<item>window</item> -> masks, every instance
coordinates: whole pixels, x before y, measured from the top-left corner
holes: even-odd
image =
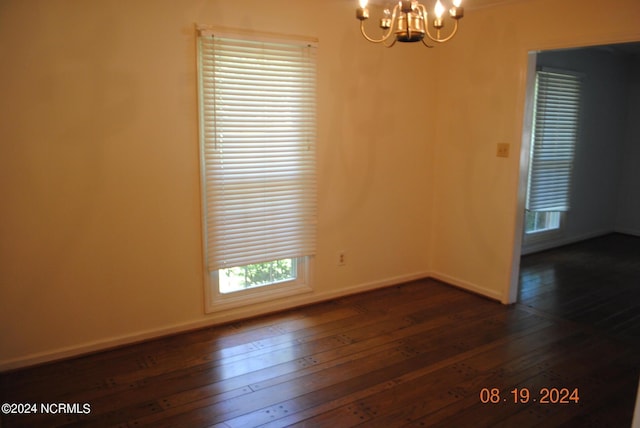
[[[203,198],[204,245],[207,271],[207,310],[211,311],[309,291],[308,278],[309,265],[315,252],[316,196],[315,162],[316,48],[309,42],[257,40],[215,34],[207,30],[201,30],[198,42],[199,49],[200,137]]]
[[[295,281],[298,277],[298,259],[282,259],[269,262],[253,264],[224,269],[220,269],[218,274],[219,290],[223,294],[236,292],[241,290],[275,284],[282,282]]]
[[[548,70],[541,70],[536,73],[533,127],[531,149],[531,166],[529,172],[525,227],[525,233],[530,234],[558,230],[561,226],[563,214],[569,209],[573,161],[577,137],[581,89],[581,77],[573,73]]]
[[[561,212],[526,211],[525,228],[526,233],[536,233],[552,231],[560,228],[561,222]]]

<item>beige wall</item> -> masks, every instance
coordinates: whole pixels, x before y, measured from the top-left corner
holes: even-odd
[[[559,2],[554,0],[530,0],[467,12],[463,31],[454,42],[439,51],[441,65],[438,70],[441,91],[439,95],[438,140],[435,145],[433,210],[434,224],[430,256],[433,275],[507,302],[514,299],[509,287],[517,272],[524,196],[518,193],[523,110],[525,97],[528,51],[625,41],[640,40],[640,1],[628,0],[607,4],[593,0],[575,0]],[[512,156],[507,159],[495,157],[497,142],[510,143]]]
[[[203,0],[64,1],[5,0],[0,3],[0,179],[0,370],[178,330],[237,318],[428,275],[427,239],[430,222],[431,160],[428,135],[417,135],[425,117],[435,116],[422,102],[433,86],[420,80],[423,71],[413,66],[404,72],[403,79],[416,81],[409,96],[394,71],[393,64],[412,64],[414,51],[407,45],[393,51],[370,45],[360,38],[353,4],[347,1],[261,1]],[[315,37],[319,39],[318,106],[319,236],[312,295],[216,314],[204,315],[199,175],[194,23]],[[347,251],[347,266],[337,267],[337,253]],[[424,63],[435,68],[432,57]]]
[[[468,10],[459,36],[448,45],[429,50],[405,44],[389,50],[365,43],[358,34],[352,1],[261,1],[201,0],[66,1],[58,0],[3,0],[0,11],[0,195],[0,370],[188,328],[219,322],[431,274],[506,301],[509,288],[516,224],[520,137],[527,49],[639,39],[640,2],[623,0],[603,17],[599,1],[530,1],[493,8]],[[318,108],[319,240],[312,295],[208,316],[203,313],[203,284],[199,190],[194,26],[194,22],[319,38]],[[500,141],[512,143],[510,159],[495,158],[495,144]],[[347,266],[338,267],[335,259],[339,250],[347,250]],[[560,10],[571,19],[553,18],[546,10]]]

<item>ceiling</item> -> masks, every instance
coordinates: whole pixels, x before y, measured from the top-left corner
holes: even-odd
[[[476,9],[510,3],[529,1],[527,0],[462,0],[462,6],[466,9]],[[392,0],[369,0],[369,3],[380,5],[391,4],[396,2]],[[422,0],[422,3],[426,5],[431,3],[435,3],[435,0]],[[355,4],[357,5],[357,0],[350,0]],[[446,6],[447,1],[444,1],[445,5]]]

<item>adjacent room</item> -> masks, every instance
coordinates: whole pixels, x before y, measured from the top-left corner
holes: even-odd
[[[640,221],[640,79],[640,1],[622,0],[611,6],[595,0],[442,0],[445,26],[422,39],[418,3],[344,0],[180,0],[2,0],[0,8],[0,201],[0,425],[8,426],[401,426],[629,426],[634,414],[640,362],[638,300]],[[585,92],[565,191],[569,202],[553,204],[532,200],[530,167],[549,154],[536,152],[535,77],[539,71],[576,75]],[[365,40],[360,25],[375,40],[395,18],[413,28],[391,47]],[[435,0],[424,0],[431,21]]]

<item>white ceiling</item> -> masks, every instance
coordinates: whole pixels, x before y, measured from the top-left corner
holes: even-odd
[[[509,3],[527,1],[529,0],[462,0],[462,6],[466,9],[475,9],[489,7]],[[395,0],[369,0],[369,3],[374,4],[382,5],[395,3]],[[435,0],[420,0],[426,6],[430,6],[431,4],[435,4]],[[447,3],[450,3],[450,0],[443,0],[443,4],[447,7]],[[357,8],[357,0],[351,0]]]

